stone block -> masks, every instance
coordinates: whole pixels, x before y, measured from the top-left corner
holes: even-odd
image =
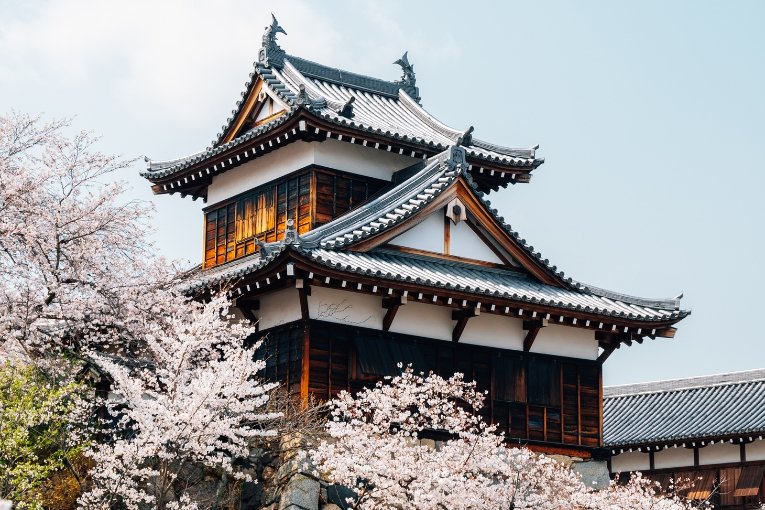
[[[320,484],[318,480],[301,474],[296,474],[291,478],[282,492],[279,504],[279,510],[318,510],[319,506],[320,492]]]
[[[583,482],[586,486],[597,490],[605,488],[610,484],[610,477],[606,461],[598,460],[588,460],[586,461],[574,463],[572,467],[573,471],[581,476]]]

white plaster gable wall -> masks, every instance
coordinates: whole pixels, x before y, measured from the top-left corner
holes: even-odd
[[[445,216],[442,209],[432,213],[418,224],[391,240],[390,244],[437,253],[444,253],[444,228]],[[449,254],[466,258],[500,264],[504,263],[484,242],[464,220],[456,224],[450,224],[450,233]]]
[[[279,177],[314,163],[314,144],[302,141],[298,141],[243,164],[214,177],[208,188],[208,203],[212,205],[236,195],[271,181]]]
[[[735,462],[740,462],[740,448],[739,444],[721,443],[706,446],[699,449],[699,464],[715,464]]]
[[[444,306],[430,305],[409,301],[408,305],[400,306],[390,328],[391,332],[401,333],[450,341],[454,325],[451,316],[451,309]]]
[[[746,457],[747,461],[752,461],[765,460],[765,440],[755,440],[750,443],[745,445],[746,453]]]
[[[598,353],[598,343],[595,338],[594,331],[574,327],[551,324],[546,327],[541,328],[532,346],[531,351],[532,352],[592,360],[597,359]]]
[[[426,217],[423,221],[391,240],[390,244],[438,253],[443,253],[444,249],[444,216],[443,211],[439,210]]]
[[[522,320],[490,314],[483,314],[472,318],[468,322],[460,340],[461,343],[485,346],[505,349],[522,350],[525,333],[522,328]]]
[[[298,289],[290,288],[277,291],[260,297],[260,306],[256,314],[259,320],[258,324],[260,330],[266,329],[301,319],[301,313],[299,301]]]
[[[350,143],[333,139],[329,139],[320,143],[314,143],[315,151],[315,164],[339,170],[385,180],[391,180],[393,173],[410,166],[421,161],[420,159]]]
[[[264,119],[274,114],[284,110],[284,107],[273,99],[274,98],[269,97],[266,101],[263,106],[258,113],[256,118],[256,122]]]
[[[654,465],[655,469],[682,467],[692,467],[694,464],[694,454],[692,448],[676,447],[678,448],[670,448],[656,452],[654,455]]]
[[[649,454],[640,452],[626,452],[613,456],[611,460],[611,473],[641,471],[648,470],[650,466]]]
[[[381,329],[385,311],[382,307],[382,301],[379,297],[319,287],[312,287],[311,294],[308,298],[309,314],[310,318],[330,322],[376,329]]]
[[[458,223],[450,225],[450,234],[449,253],[453,255],[478,260],[501,264],[503,262],[485,243],[464,220]]]

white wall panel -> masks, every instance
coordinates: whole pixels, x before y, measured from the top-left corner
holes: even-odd
[[[450,247],[449,254],[461,257],[501,264],[502,260],[485,243],[465,221],[458,222],[460,223],[450,225]]]
[[[406,305],[399,307],[398,311],[390,329],[391,332],[403,333],[425,337],[451,341],[451,337],[454,323],[451,319],[451,309],[443,306],[430,305],[414,302],[410,302]]]
[[[310,318],[330,322],[376,329],[381,329],[385,311],[382,307],[382,301],[379,297],[357,293],[319,287],[312,287],[311,294],[308,298],[309,312]]]
[[[740,462],[740,448],[739,444],[721,443],[706,446],[699,449],[699,464],[704,465],[725,463],[736,462]]]
[[[542,327],[531,349],[532,352],[592,360],[597,359],[598,353],[598,344],[595,338],[593,331],[574,327],[551,324],[546,327]]]
[[[746,444],[746,460],[749,461],[761,460],[765,460],[765,440],[759,440],[755,439],[752,443]]]
[[[215,176],[208,188],[208,204],[212,205],[253,188],[267,183],[282,176],[314,163],[314,143],[297,141]]]
[[[313,143],[316,152],[314,163],[335,169],[390,181],[395,171],[411,166],[421,160],[381,150],[332,139],[319,143]]]
[[[522,328],[522,320],[491,314],[483,314],[469,319],[459,343],[461,343],[516,350],[522,350],[525,333]]]
[[[297,320],[301,319],[301,313],[298,292],[295,288],[290,288],[277,291],[260,297],[260,308],[255,312],[259,320],[259,328],[262,330]]]
[[[444,247],[444,215],[442,209],[431,214],[418,224],[396,237],[389,241],[390,244],[438,253],[443,253]]]
[[[648,470],[650,466],[649,454],[640,452],[626,452],[613,456],[611,460],[611,473],[641,471]]]
[[[654,453],[654,465],[655,469],[682,467],[693,467],[694,463],[694,456],[692,448],[687,448],[679,447],[677,448],[669,448],[665,450],[661,450]]]

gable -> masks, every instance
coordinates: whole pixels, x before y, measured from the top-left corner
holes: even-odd
[[[229,129],[220,142],[223,144],[227,143],[254,127],[274,119],[281,115],[287,111],[287,106],[275,95],[270,91],[260,77],[251,88],[244,101],[244,104],[231,124]]]
[[[501,252],[497,247],[491,246],[481,237],[470,223],[465,214],[456,217],[452,214],[447,215],[449,208],[458,205],[464,212],[464,205],[460,202],[451,201],[446,207],[442,207],[431,213],[415,225],[388,241],[388,247],[413,252],[422,252],[501,265],[516,265],[509,254]]]

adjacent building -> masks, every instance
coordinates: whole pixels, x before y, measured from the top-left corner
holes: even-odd
[[[573,280],[537,251],[490,205],[490,192],[509,185],[527,183],[543,161],[536,148],[511,148],[480,140],[471,126],[460,130],[445,125],[422,108],[414,69],[405,53],[396,63],[403,74],[397,82],[347,72],[288,54],[277,44],[277,34],[284,32],[275,19],[264,33],[258,60],[234,110],[208,149],[173,161],[150,161],[144,174],[155,192],[204,200],[204,255],[194,292],[200,295],[227,284],[241,316],[258,322],[269,377],[284,382],[293,393],[329,398],[343,390],[354,390],[397,371],[398,361],[448,376],[459,370],[488,392],[485,415],[512,439],[543,451],[587,459],[603,457],[602,364],[614,349],[650,338],[674,337],[676,324],[688,314],[677,299],[646,299],[606,290]]]
[[[658,382],[606,387],[604,391],[604,415],[605,445],[611,450],[610,471],[616,476],[638,470],[668,488],[671,479],[691,479],[696,484],[687,494],[690,498],[704,500],[711,498],[716,508],[733,509],[759,508],[765,492],[765,369],[743,372]]]

